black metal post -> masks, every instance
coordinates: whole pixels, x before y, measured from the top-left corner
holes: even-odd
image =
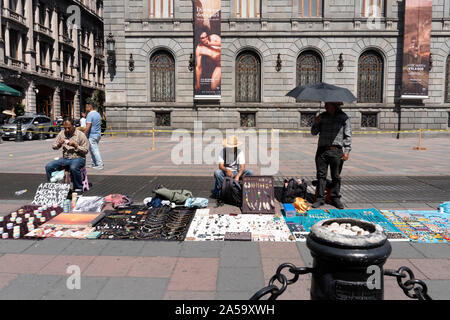
[[[82,108],[84,108],[82,100],[82,72],[81,67],[82,69],[81,60],[81,43],[80,45],[81,39],[81,31],[80,26],[77,30],[78,44],[78,49],[77,47],[78,53],[78,63],[79,83],[79,99],[80,109],[80,113],[86,111]]]
[[[21,123],[19,120],[17,124],[16,133],[15,142],[23,142],[22,130]]]

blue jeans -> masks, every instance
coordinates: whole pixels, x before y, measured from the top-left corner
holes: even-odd
[[[101,138],[101,136],[95,136],[93,137],[89,137],[89,149],[91,156],[93,166],[98,166],[102,167],[103,165],[102,159],[99,151],[98,144]]]
[[[214,193],[216,195],[218,195],[222,187],[223,182],[226,176],[225,172],[219,169],[214,172],[214,176],[216,180],[215,184]],[[248,176],[254,176],[253,171],[249,170],[245,170],[242,175],[241,177]],[[238,174],[237,170],[236,172],[232,172],[234,178]]]
[[[50,181],[52,172],[61,170],[65,169],[69,169],[72,176],[73,181],[74,189],[83,190],[81,170],[85,166],[86,162],[84,158],[67,159],[62,158],[52,161],[45,166],[47,176],[47,180]]]

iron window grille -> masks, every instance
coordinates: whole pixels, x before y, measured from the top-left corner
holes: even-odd
[[[151,102],[175,102],[175,65],[173,57],[169,53],[165,52],[157,52],[152,56],[151,61],[150,67],[151,81]]]
[[[260,73],[261,68],[260,61],[256,54],[249,52],[245,52],[240,54],[237,58],[236,65],[236,102],[260,102],[261,99],[260,94],[261,72]]]
[[[235,1],[236,9],[236,17],[241,18],[259,18],[261,13],[261,7],[260,0],[237,0]]]
[[[383,91],[383,76],[384,68],[383,61],[380,55],[373,51],[368,51],[361,55],[359,61],[358,84],[358,102],[363,103],[382,103]]]
[[[241,127],[256,127],[256,113],[240,113],[240,123]]]
[[[307,51],[301,54],[300,54],[297,60],[297,85],[313,85],[322,82],[322,62],[320,56],[316,53],[312,51]]]
[[[171,125],[171,116],[170,112],[156,112],[155,115],[155,126],[158,127],[170,127]]]
[[[323,0],[299,0],[299,16],[303,17],[308,18],[322,17],[323,11]]]
[[[316,114],[317,113],[307,112],[303,113],[302,111],[301,116],[301,127],[308,128],[313,126]]]
[[[361,127],[364,128],[376,128],[378,127],[377,114],[375,113],[362,113],[361,116]]]
[[[152,18],[173,18],[174,8],[174,1],[172,0],[149,0],[149,16]]]

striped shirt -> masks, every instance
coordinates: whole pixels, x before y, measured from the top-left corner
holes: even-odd
[[[349,154],[351,150],[351,140],[352,132],[350,120],[348,116],[342,111],[338,110],[333,117],[327,112],[320,114],[321,120],[318,124],[314,123],[311,129],[312,135],[316,135],[320,133],[318,145],[320,147],[326,147],[337,146],[342,147],[345,154]]]

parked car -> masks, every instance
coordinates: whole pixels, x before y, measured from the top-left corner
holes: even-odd
[[[31,140],[38,137],[38,131],[42,131],[46,132],[45,136],[49,138],[54,138],[58,134],[62,127],[59,126],[48,117],[41,115],[36,115],[32,116],[21,116],[14,119],[11,123],[3,125],[0,130],[3,131],[3,140],[8,140],[11,138],[15,138],[16,134],[17,125],[20,121],[22,128],[22,133],[25,139]]]

